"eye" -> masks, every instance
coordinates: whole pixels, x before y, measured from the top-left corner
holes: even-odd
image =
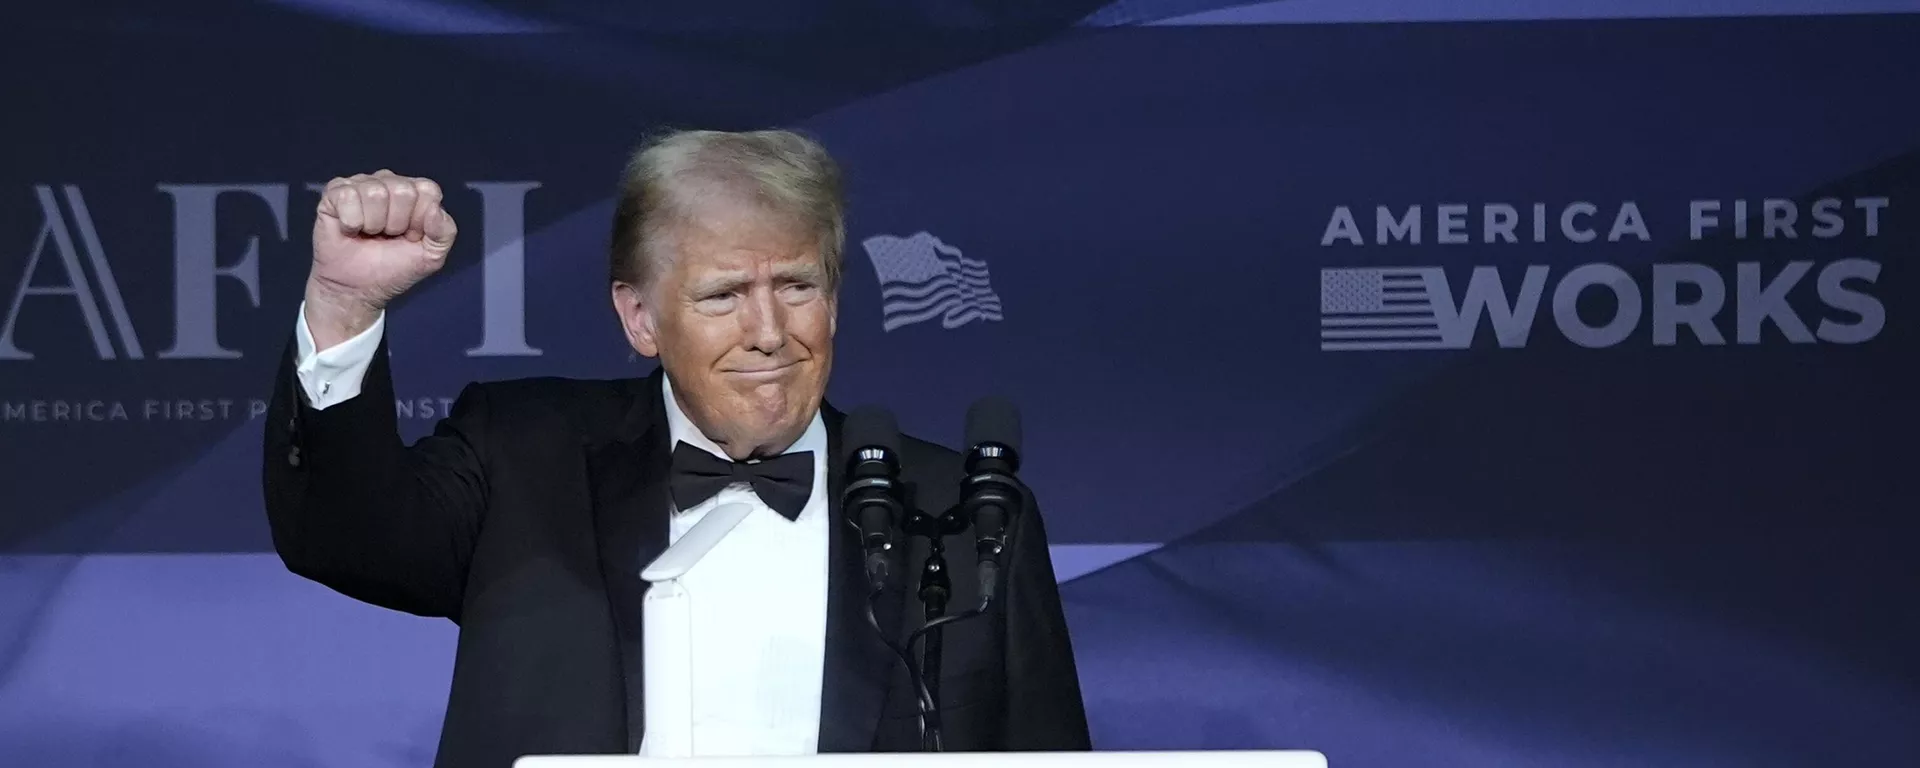
[[[730,289],[719,290],[698,294],[694,302],[694,308],[703,314],[714,315],[724,314],[732,311],[737,303],[739,291]]]

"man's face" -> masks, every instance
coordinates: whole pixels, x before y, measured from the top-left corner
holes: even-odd
[[[816,240],[745,208],[727,207],[695,218],[672,237],[672,256],[655,265],[652,285],[645,290],[616,284],[613,298],[634,348],[643,355],[660,358],[679,403],[696,426],[735,459],[778,454],[799,438],[813,417],[823,397],[831,367],[836,301],[826,279]]]

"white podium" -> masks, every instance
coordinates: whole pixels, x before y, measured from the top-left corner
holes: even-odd
[[[515,768],[651,768],[670,765],[691,768],[966,768],[1328,768],[1326,757],[1317,751],[1285,750],[1281,751],[1222,751],[1102,752],[910,753],[842,754],[770,757],[725,757],[651,758],[632,755],[590,756],[527,756],[516,761]]]

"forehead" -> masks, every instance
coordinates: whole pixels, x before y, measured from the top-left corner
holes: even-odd
[[[670,239],[672,271],[684,275],[720,272],[754,272],[767,268],[783,272],[805,269],[817,269],[822,266],[818,238],[791,220],[762,213],[734,209],[705,212],[683,221]]]

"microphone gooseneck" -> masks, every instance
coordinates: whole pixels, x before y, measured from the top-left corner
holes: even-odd
[[[979,592],[983,606],[991,602],[997,591],[1002,556],[1006,547],[1010,517],[1024,505],[1024,491],[1015,477],[1020,465],[1019,453],[1022,441],[1021,421],[1017,408],[1007,398],[995,396],[979,399],[968,409],[965,432],[967,449],[964,459],[965,478],[962,485],[961,507],[971,518],[979,565]]]
[[[868,406],[852,411],[845,420],[842,433],[843,461],[847,482],[842,494],[842,508],[860,535],[870,592],[880,592],[890,578],[888,553],[895,545],[903,508],[900,477],[899,445],[900,437],[895,417],[884,409]]]

